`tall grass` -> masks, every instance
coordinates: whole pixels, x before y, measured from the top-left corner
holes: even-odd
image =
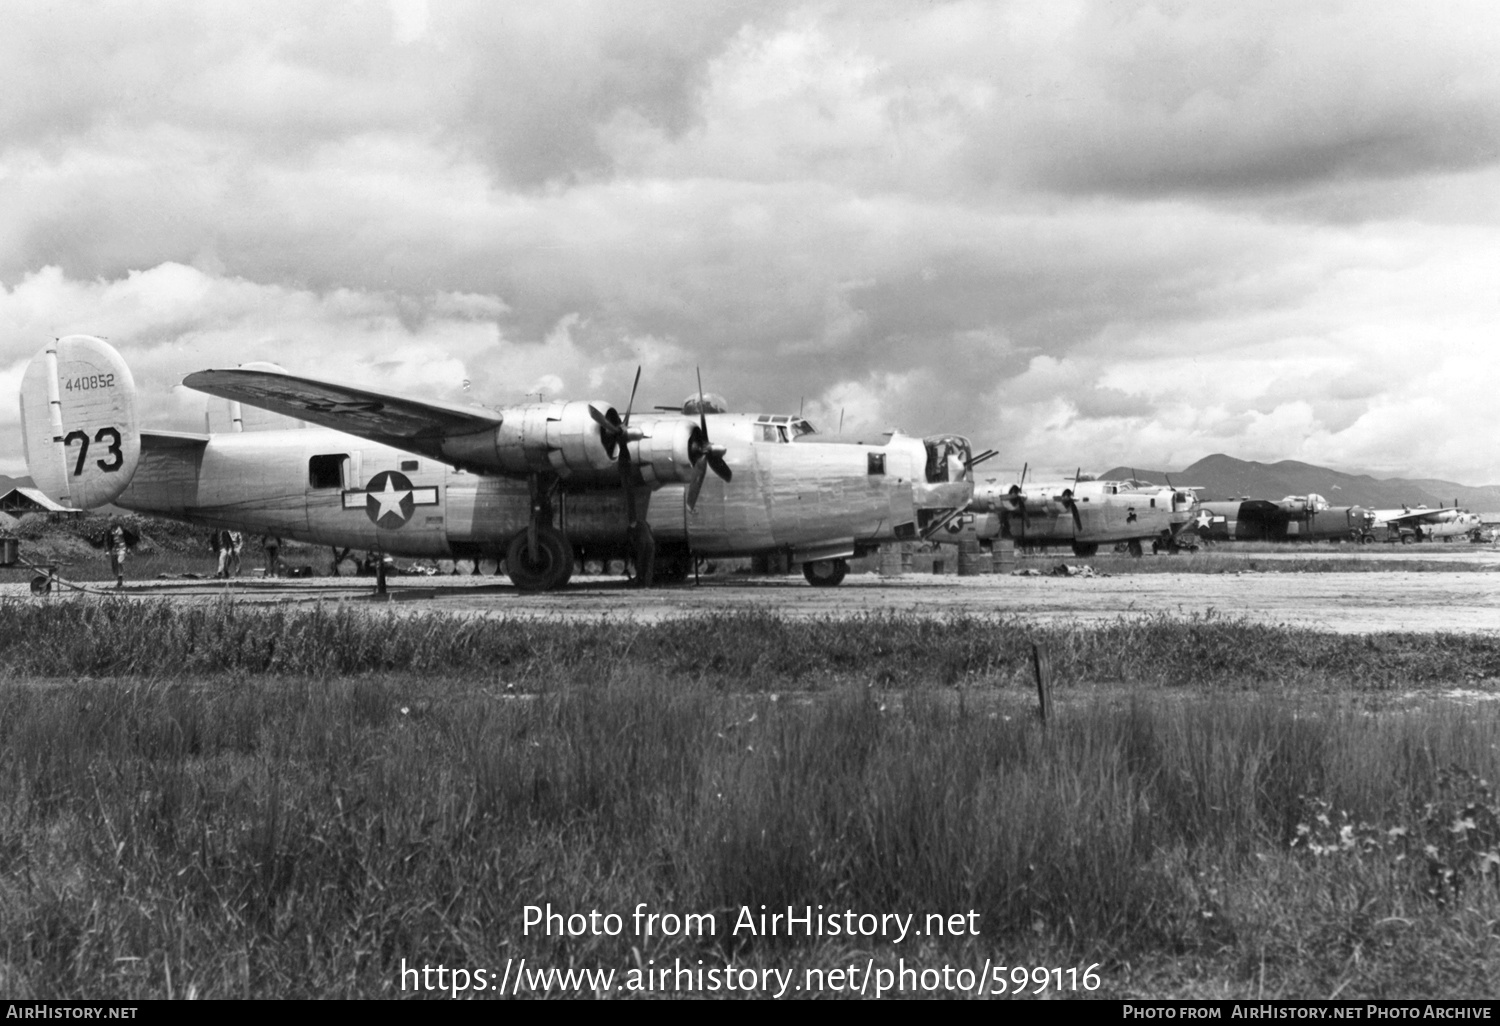
[[[666,683],[650,667],[520,700],[406,672],[349,679],[215,677],[204,683],[126,680],[7,687],[0,698],[0,968],[11,996],[353,996],[399,993],[401,961],[494,969],[516,955],[547,964],[629,965],[646,958],[824,967],[857,954],[980,963],[1101,964],[1107,995],[1194,993],[1210,982],[1238,994],[1380,996],[1421,993],[1494,994],[1497,938],[1486,928],[1500,913],[1485,854],[1495,851],[1494,803],[1476,781],[1497,771],[1500,716],[1492,709],[1427,708],[1372,718],[1329,698],[1296,705],[1262,696],[1078,698],[1043,731],[1014,693],[923,688],[885,697],[865,686],[841,686],[819,696],[724,695],[718,679]],[[752,937],[731,929],[738,908],[762,906],[977,914],[981,936],[879,942]],[[522,907],[549,902],[560,911],[715,913],[717,930],[705,937],[524,935]],[[1431,862],[1388,848],[1342,844],[1346,821],[1370,837],[1403,827],[1458,869],[1444,890],[1433,890]],[[1470,834],[1454,835],[1449,813],[1476,820]],[[1423,937],[1421,961],[1403,946]]]
[[[962,615],[935,619],[902,613],[879,613],[848,619],[819,618],[786,620],[764,611],[710,613],[657,623],[606,620],[590,626],[544,618],[466,618],[435,614],[403,616],[372,614],[360,606],[332,603],[307,610],[267,609],[226,603],[202,606],[110,600],[43,603],[0,599],[0,671],[38,677],[114,676],[149,679],[194,679],[206,674],[319,676],[391,672],[439,674],[454,680],[535,688],[576,681],[603,682],[630,676],[643,666],[665,682],[713,681],[719,687],[748,691],[820,688],[843,682],[902,689],[930,684],[999,684],[1029,680],[1032,642],[1048,646],[1061,681],[1235,687],[1251,684],[1323,689],[1377,691],[1500,677],[1500,638],[1480,635],[1391,634],[1350,637],[1213,615],[1125,617],[1097,626],[1032,624],[1020,618],[998,620]]]

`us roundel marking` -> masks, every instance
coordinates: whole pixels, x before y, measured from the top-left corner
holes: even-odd
[[[379,528],[397,529],[406,525],[411,519],[417,506],[438,504],[438,489],[434,487],[415,487],[405,475],[396,471],[384,471],[375,475],[363,490],[350,490],[343,493],[343,508],[347,510],[363,508],[371,521]]]

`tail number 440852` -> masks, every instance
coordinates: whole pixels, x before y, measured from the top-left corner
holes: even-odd
[[[95,463],[103,472],[114,472],[119,470],[124,462],[124,454],[121,447],[122,441],[120,432],[115,427],[103,427],[98,430],[93,438],[94,442],[103,443],[108,441],[107,453],[111,456],[112,460],[96,459]],[[90,443],[87,433],[81,430],[74,430],[63,439],[66,447],[76,441],[80,443],[76,464],[72,475],[76,477],[82,474]]]

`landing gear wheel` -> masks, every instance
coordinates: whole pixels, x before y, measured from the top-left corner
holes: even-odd
[[[1096,555],[1099,547],[1097,543],[1091,543],[1075,541],[1072,544],[1072,550],[1075,556],[1081,558],[1090,557]]]
[[[841,583],[848,571],[848,563],[843,559],[831,559],[807,562],[803,564],[804,575],[809,584],[818,587],[833,587]]]
[[[1135,557],[1141,557],[1143,553],[1142,545],[1138,539],[1132,539],[1127,544],[1127,550],[1130,556]]]
[[[527,530],[520,531],[510,542],[506,556],[506,568],[511,581],[519,590],[531,592],[557,589],[565,585],[571,576],[574,564],[572,548],[561,534],[551,527],[539,526],[537,530],[537,557],[534,562],[528,558]]]
[[[50,593],[52,585],[52,579],[48,576],[44,574],[40,574],[32,578],[30,585],[30,589],[33,594],[42,595]]]

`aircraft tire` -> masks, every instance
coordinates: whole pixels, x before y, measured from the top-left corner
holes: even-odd
[[[816,587],[833,587],[841,583],[848,571],[848,563],[842,559],[809,561],[803,564],[803,573],[808,583]]]
[[[1084,558],[1093,556],[1097,554],[1099,546],[1097,542],[1093,543],[1080,542],[1076,541],[1072,543],[1072,551],[1076,557]]]
[[[533,564],[528,561],[527,531],[522,530],[510,541],[506,556],[506,568],[511,581],[519,590],[530,592],[552,590],[564,586],[571,577],[573,566],[573,550],[561,533],[548,526],[540,526],[537,532],[537,561]]]

